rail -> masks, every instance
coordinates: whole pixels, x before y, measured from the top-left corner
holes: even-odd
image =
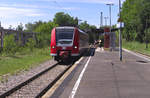
[[[31,82],[38,78],[50,70],[51,70],[58,65],[58,64],[59,63],[55,64],[41,72],[37,74],[29,79],[28,79],[25,81],[16,86],[11,89],[0,95],[0,98],[5,98],[12,94],[23,87],[23,86],[27,85]]]

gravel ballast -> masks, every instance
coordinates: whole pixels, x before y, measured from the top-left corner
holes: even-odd
[[[18,73],[19,74],[13,75],[8,75],[7,77],[3,77],[6,78],[1,82],[0,83],[0,95],[6,91],[7,91],[12,88],[21,83],[32,77],[38,73],[39,73],[53,65],[57,63],[58,62],[52,61],[54,60],[50,60],[48,61],[47,61],[43,63],[36,67],[34,67],[27,71],[23,71]]]

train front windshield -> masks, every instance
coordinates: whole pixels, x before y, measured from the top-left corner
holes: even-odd
[[[58,46],[63,45],[72,45],[74,32],[74,29],[56,29],[56,43]]]

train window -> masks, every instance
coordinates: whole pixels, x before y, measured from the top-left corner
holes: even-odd
[[[71,44],[73,39],[74,29],[56,29],[56,42],[57,46],[59,44]]]

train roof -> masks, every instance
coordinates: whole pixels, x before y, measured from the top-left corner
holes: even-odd
[[[74,29],[75,27],[63,26],[65,27],[56,27],[56,29]]]
[[[80,29],[77,29],[80,30],[78,31],[86,35],[89,35]]]
[[[56,27],[56,29],[75,29],[76,27],[67,26],[64,26],[60,27]],[[78,28],[77,28],[79,31],[80,32],[86,35],[89,35],[80,29]]]

